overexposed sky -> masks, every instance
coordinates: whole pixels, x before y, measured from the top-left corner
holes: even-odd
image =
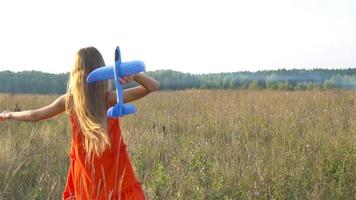
[[[62,0],[58,1],[44,0],[2,0],[0,4],[0,71],[5,70],[19,71],[28,70],[38,70],[52,73],[67,72],[71,70],[75,52],[82,47],[95,46],[101,51],[107,64],[113,64],[115,45],[120,45],[123,61],[140,60],[146,62],[147,70],[170,69],[184,72],[201,73],[243,71],[254,71],[266,69],[291,68],[337,68],[356,67],[356,0],[214,0],[129,0],[125,1],[115,0]]]

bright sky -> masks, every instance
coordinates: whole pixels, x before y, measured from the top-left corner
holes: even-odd
[[[107,64],[113,64],[115,46],[120,45],[123,61],[140,60],[146,62],[147,70],[168,69],[193,73],[227,72],[247,70],[252,71],[283,68],[339,68],[356,67],[356,0],[214,0],[130,0],[126,1],[114,0],[61,0],[57,1],[45,0],[9,0],[0,2],[0,70],[22,71],[27,70],[37,70],[54,73],[71,71],[75,51],[83,47],[94,46],[101,51]]]

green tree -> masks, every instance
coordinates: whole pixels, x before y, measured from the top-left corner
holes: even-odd
[[[249,85],[249,89],[252,90],[259,90],[260,88],[257,80],[252,81]]]

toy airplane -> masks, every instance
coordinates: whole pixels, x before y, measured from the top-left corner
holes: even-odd
[[[136,108],[131,104],[123,104],[123,90],[122,85],[120,82],[120,78],[127,76],[133,75],[145,71],[145,66],[143,62],[139,61],[121,62],[121,56],[119,47],[117,47],[115,51],[115,61],[114,66],[105,66],[98,68],[94,70],[88,75],[87,79],[87,83],[92,83],[98,81],[106,80],[111,79],[115,79],[117,99],[117,104],[110,108],[107,112],[107,116],[114,118],[119,117],[126,115],[136,113]]]

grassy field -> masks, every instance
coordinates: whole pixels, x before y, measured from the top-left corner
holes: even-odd
[[[121,124],[125,139],[139,178],[149,199],[356,199],[356,91],[318,91],[296,92],[260,91],[223,91],[189,90],[172,92],[158,92],[136,102],[138,113],[121,119]],[[63,114],[50,120],[33,123],[10,121],[0,124],[0,199],[60,199],[66,178],[69,161],[68,156],[70,141],[70,128],[67,115]],[[21,109],[37,108],[51,102],[57,96],[11,95],[0,95],[0,109],[13,109],[17,102]]]

